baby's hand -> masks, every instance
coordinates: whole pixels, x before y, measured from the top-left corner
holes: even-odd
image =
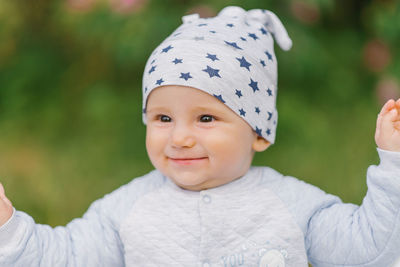
[[[381,111],[378,116],[375,136],[375,140],[377,145],[380,149],[391,151],[395,151],[400,152],[400,98],[396,101],[391,99],[383,106]]]
[[[1,183],[0,184],[0,227],[6,223],[9,220],[12,215],[13,211],[12,203],[10,201],[5,195],[4,189]]]

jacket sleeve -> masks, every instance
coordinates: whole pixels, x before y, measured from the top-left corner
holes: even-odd
[[[120,222],[126,213],[129,206],[127,202],[130,198],[125,185],[117,190],[101,199],[94,202],[82,218],[75,219],[64,227],[58,227],[52,228],[46,225],[36,224],[32,218],[24,212],[16,211],[8,222],[0,228],[0,266],[11,266],[15,267],[20,266],[47,266],[51,267],[66,266],[83,266],[87,267],[96,266],[111,266],[116,267],[124,265],[123,249],[118,232]]]
[[[339,201],[333,201],[329,204],[316,209],[309,219],[306,234],[306,245],[308,252],[309,260],[314,267],[356,266],[371,267],[391,266],[400,255],[400,153],[387,151],[378,149],[381,163],[377,166],[369,166],[367,173],[367,179],[368,191],[361,206],[350,204],[344,204]]]

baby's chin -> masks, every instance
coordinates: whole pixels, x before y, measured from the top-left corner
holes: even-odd
[[[192,191],[199,191],[206,190],[215,187],[219,185],[215,185],[210,181],[194,177],[172,177],[174,178],[169,177],[169,179],[182,189]]]
[[[190,175],[186,176],[180,175],[181,176],[176,176],[170,175],[172,176],[164,175],[167,177],[178,186],[181,188],[185,190],[194,191],[201,191],[209,189],[218,187],[229,183],[239,178],[241,176],[237,177],[209,178],[205,179],[204,176],[198,176]]]

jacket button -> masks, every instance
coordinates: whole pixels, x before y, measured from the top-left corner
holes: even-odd
[[[210,196],[208,195],[204,195],[202,198],[203,202],[207,204],[211,203],[212,200]]]

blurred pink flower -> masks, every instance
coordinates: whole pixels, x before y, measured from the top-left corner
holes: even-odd
[[[383,105],[387,100],[392,99],[397,100],[400,96],[400,88],[399,81],[394,77],[389,76],[382,78],[377,84],[375,90],[376,90],[376,94],[380,105]]]
[[[293,0],[290,5],[290,9],[295,18],[299,20],[301,22],[310,25],[316,24],[319,21],[320,17],[320,11],[318,6],[314,4],[305,2],[300,0]]]
[[[138,11],[141,9],[147,4],[148,0],[110,0],[111,9],[116,12],[121,14],[125,14]]]
[[[378,39],[374,39],[369,41],[368,41],[364,47],[363,52],[363,58],[364,64],[366,68],[373,72],[381,72],[389,65],[392,58],[389,48],[386,43],[382,40]]]
[[[69,8],[76,11],[86,12],[92,9],[96,1],[97,0],[67,0],[66,5],[67,3],[68,8]]]

